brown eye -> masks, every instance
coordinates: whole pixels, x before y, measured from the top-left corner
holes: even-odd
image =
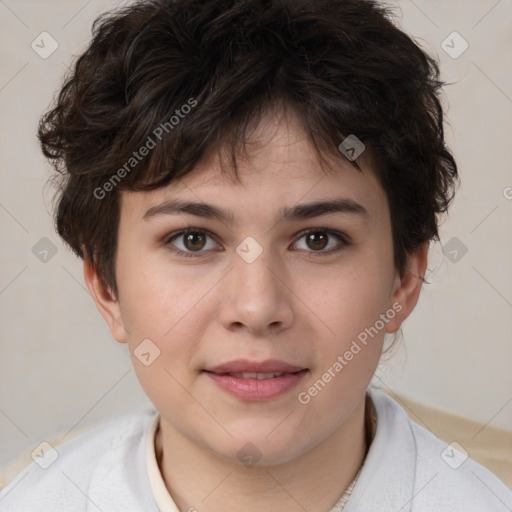
[[[306,242],[308,246],[312,249],[317,250],[322,250],[327,246],[328,242],[328,237],[321,230],[316,232],[312,232],[306,235]]]
[[[181,256],[182,255],[187,257],[204,256],[208,249],[218,249],[218,246],[213,239],[211,234],[208,231],[201,229],[190,228],[170,235],[163,243],[173,252]]]
[[[340,251],[352,244],[349,239],[344,233],[335,231],[328,229],[318,229],[309,230],[301,233],[300,237],[294,245],[300,245],[301,241],[304,247],[297,247],[310,253],[310,255],[316,255],[318,252],[318,256],[331,254]]]
[[[196,231],[197,232],[186,233],[188,234],[183,235],[184,244],[186,248],[192,251],[196,251],[200,250],[205,246],[206,242],[206,238],[204,234]]]

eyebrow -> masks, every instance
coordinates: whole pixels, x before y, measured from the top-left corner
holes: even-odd
[[[369,217],[369,213],[360,203],[348,198],[336,198],[331,200],[321,201],[297,205],[292,207],[285,207],[279,210],[279,215],[282,220],[302,220],[332,213],[340,213],[354,215],[358,215],[366,219]],[[235,223],[235,214],[231,211],[211,204],[199,202],[183,201],[175,199],[171,199],[152,207],[144,214],[143,219],[147,220],[158,215],[187,214],[205,218],[214,218],[224,222]]]

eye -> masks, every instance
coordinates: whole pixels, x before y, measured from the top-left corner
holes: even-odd
[[[168,246],[171,251],[186,257],[190,257],[199,256],[193,253],[201,253],[203,248],[210,249],[214,249],[217,244],[213,243],[213,247],[207,247],[206,239],[212,235],[207,230],[194,228],[189,228],[187,229],[173,234],[165,240],[165,245]],[[178,240],[182,244],[182,248],[177,248],[171,246],[175,246],[174,240]]]
[[[315,253],[326,254],[331,254],[337,252],[350,245],[348,238],[344,233],[339,232],[323,228],[315,228],[302,233],[296,244],[303,239],[305,240],[305,250]],[[327,250],[323,250],[330,245],[331,245],[331,249]],[[333,238],[339,242],[332,244]]]

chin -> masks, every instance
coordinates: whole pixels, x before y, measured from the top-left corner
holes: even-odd
[[[288,463],[309,450],[312,446],[297,445],[297,435],[280,433],[281,434],[273,433],[269,435],[273,438],[269,440],[268,433],[272,430],[270,429],[263,432],[254,433],[252,436],[246,434],[227,439],[223,439],[223,443],[215,444],[212,442],[208,443],[212,452],[217,456],[239,465],[245,466],[249,468],[256,467],[270,467]]]

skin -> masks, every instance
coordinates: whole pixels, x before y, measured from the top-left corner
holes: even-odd
[[[395,333],[416,305],[427,261],[427,243],[408,256],[407,269],[402,278],[394,267],[390,214],[386,196],[364,153],[357,159],[364,172],[360,173],[342,156],[323,167],[292,112],[282,117],[275,112],[264,117],[255,130],[246,158],[239,157],[241,184],[220,170],[219,153],[211,153],[193,172],[163,188],[148,192],[122,192],[116,263],[117,298],[107,289],[89,261],[84,261],[84,277],[97,306],[118,342],[128,344],[139,382],[162,416],[156,440],[156,452],[163,478],[180,511],[194,507],[200,512],[249,510],[255,512],[272,510],[326,512],[334,505],[355,476],[364,458],[364,395],[380,357],[385,333]],[[309,370],[297,388],[273,399],[257,402],[240,399],[221,390],[202,370],[237,358],[256,360],[278,359]],[[300,404],[297,394],[309,388],[350,346],[354,338],[398,302],[402,309],[308,404]],[[339,197],[349,198],[362,204],[369,216],[334,212],[311,219],[275,221],[281,207]],[[234,224],[187,214],[162,214],[143,219],[146,210],[170,198],[206,202],[234,211]],[[310,244],[301,231],[325,228],[345,233],[352,242],[335,254],[326,252],[341,245],[331,234],[325,246]],[[160,356],[146,367],[133,354],[143,339],[149,339],[160,349]],[[248,235],[255,239],[264,252],[249,264],[235,250]],[[214,236],[206,236],[203,243],[187,244],[183,236],[169,240],[169,235],[189,227],[210,230]],[[249,442],[262,454],[255,466],[246,467],[236,455]],[[198,257],[185,257],[171,252],[172,247],[193,253]]]

